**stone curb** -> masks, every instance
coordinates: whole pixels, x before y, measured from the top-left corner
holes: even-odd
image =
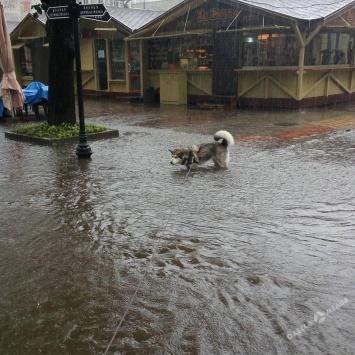
[[[74,142],[78,142],[79,138],[78,136],[73,137],[57,138],[43,138],[31,136],[23,134],[20,134],[12,132],[5,132],[5,137],[12,140],[27,142],[35,144],[44,145],[55,145],[63,143]],[[102,132],[87,134],[88,141],[95,140],[112,138],[119,137],[119,130],[107,130]]]

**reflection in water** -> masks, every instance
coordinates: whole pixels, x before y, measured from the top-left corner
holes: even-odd
[[[355,196],[353,187],[355,136],[352,130],[311,137],[281,133],[302,130],[306,124],[332,126],[336,115],[347,116],[344,112],[329,111],[304,115],[300,112],[253,112],[203,112],[174,109],[123,106],[115,119],[107,104],[95,109],[111,115],[90,120],[120,129],[121,138],[89,143],[93,151],[92,161],[77,160],[74,144],[51,148],[9,141],[0,136],[0,186],[2,192],[0,210],[1,235],[0,240],[0,331],[1,335],[0,352],[6,354],[95,354],[104,353],[140,282],[141,286],[109,350],[108,354],[265,354],[354,353],[353,325],[354,229]],[[171,166],[168,148],[209,141],[216,129],[228,129],[237,139],[231,153],[231,167],[226,172],[207,166],[190,173],[187,178],[184,168]],[[312,319],[317,312],[325,312],[346,297],[350,301],[326,317],[323,321],[289,340],[287,336]],[[277,125],[283,120],[297,125]]]

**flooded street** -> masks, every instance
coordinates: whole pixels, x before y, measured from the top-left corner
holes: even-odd
[[[85,105],[86,121],[120,130],[120,138],[89,142],[93,152],[91,161],[79,161],[75,155],[76,143],[47,147],[5,139],[4,132],[12,128],[10,124],[0,123],[0,354],[215,354],[355,354],[355,239],[355,121],[355,103],[301,111],[199,110],[180,107],[154,107],[103,100],[86,100]],[[212,141],[214,132],[226,129],[235,137],[228,170],[217,170],[210,164],[189,173],[183,167],[171,165],[168,149]]]

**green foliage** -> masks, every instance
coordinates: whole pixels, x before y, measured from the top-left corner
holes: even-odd
[[[38,18],[38,15],[40,15],[48,9],[48,5],[46,1],[41,0],[41,4],[36,4],[31,6],[31,10],[32,9],[36,11],[32,15],[36,18]]]
[[[41,123],[39,124],[33,124],[20,127],[13,130],[14,133],[23,134],[30,136],[38,137],[43,138],[58,138],[75,137],[79,135],[80,127],[78,123],[74,125],[64,124],[58,126],[50,125],[47,123]],[[86,124],[85,127],[86,134],[103,132],[107,130],[105,127],[92,124]]]

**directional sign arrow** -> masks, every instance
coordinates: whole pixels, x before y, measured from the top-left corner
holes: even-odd
[[[79,17],[94,20],[108,22],[111,18],[104,5],[105,4],[99,4],[83,5],[79,4]],[[59,6],[55,7],[48,7],[46,14],[49,20],[56,19],[70,19],[71,15],[69,8],[69,6]]]
[[[92,4],[90,5],[79,5],[79,15],[81,18],[85,18],[94,20],[105,21],[105,22],[109,21],[111,17],[106,10],[106,7],[102,4]]]
[[[81,18],[86,18],[86,19],[99,21],[108,22],[111,18],[111,17],[107,11],[102,15],[80,15]]]
[[[55,7],[49,7],[46,12],[47,17],[51,20],[54,19],[61,19],[70,18],[69,7],[67,6],[59,6]]]
[[[93,4],[89,5],[79,5],[79,15],[80,17],[85,16],[85,17],[90,16],[103,16],[106,11],[104,4]]]

